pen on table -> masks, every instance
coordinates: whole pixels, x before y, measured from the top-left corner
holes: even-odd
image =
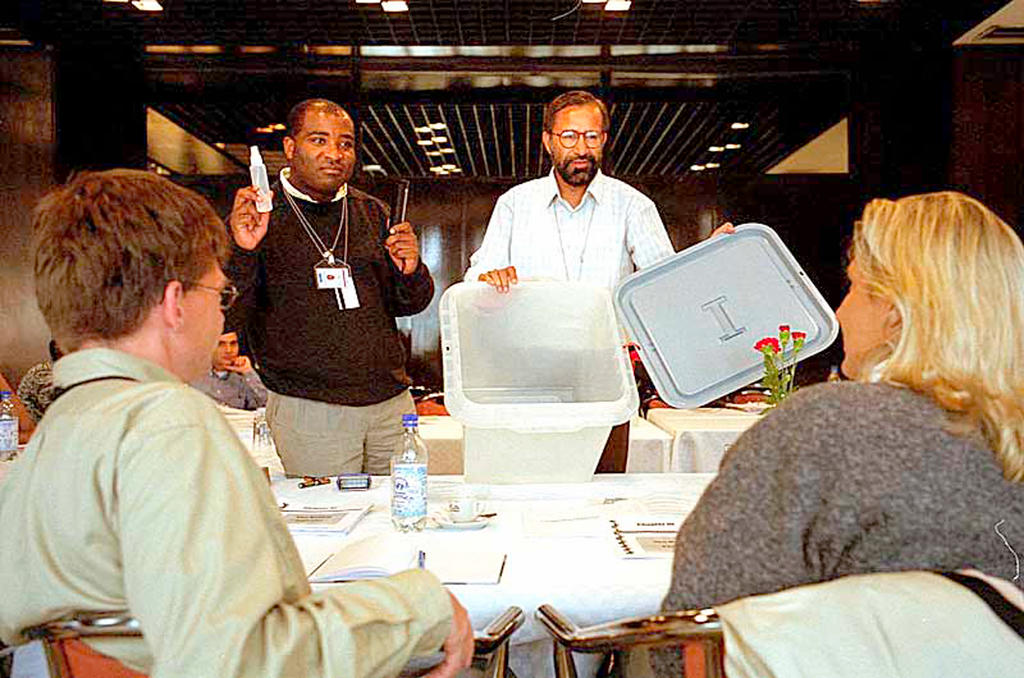
[[[426,555],[425,550],[419,550],[418,555],[418,569],[425,569]]]

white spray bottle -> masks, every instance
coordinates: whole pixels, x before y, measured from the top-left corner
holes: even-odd
[[[253,145],[250,149],[250,173],[253,186],[258,189],[259,195],[256,204],[257,211],[263,213],[272,211],[272,200],[266,167],[260,154],[257,146]]]

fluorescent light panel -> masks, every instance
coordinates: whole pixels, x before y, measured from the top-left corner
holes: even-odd
[[[392,13],[399,12],[408,12],[409,8],[407,2],[404,0],[382,0],[380,4],[383,11]]]
[[[607,0],[604,9],[607,11],[626,11],[630,9],[632,3],[631,0]]]
[[[163,11],[163,6],[156,0],[133,0],[131,3],[135,8],[141,11],[155,12],[156,11]]]

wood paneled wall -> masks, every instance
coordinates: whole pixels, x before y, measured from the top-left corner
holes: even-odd
[[[0,239],[0,368],[11,383],[15,385],[27,368],[46,357],[49,332],[36,305],[32,279],[32,265],[30,260],[31,214],[34,205],[54,184],[55,133],[53,97],[53,58],[47,51],[0,47]]]
[[[950,171],[950,179],[953,186],[979,199],[996,212],[1020,233],[1024,233],[1024,47],[986,47],[964,49],[958,52],[953,64],[953,132]]]

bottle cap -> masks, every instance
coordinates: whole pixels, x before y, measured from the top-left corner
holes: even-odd
[[[402,414],[402,422],[403,426],[418,425],[418,414]]]
[[[6,398],[10,398],[12,396],[12,392],[7,390],[4,390],[0,391],[0,399]]]
[[[257,145],[250,146],[250,165],[262,165],[264,164]]]

